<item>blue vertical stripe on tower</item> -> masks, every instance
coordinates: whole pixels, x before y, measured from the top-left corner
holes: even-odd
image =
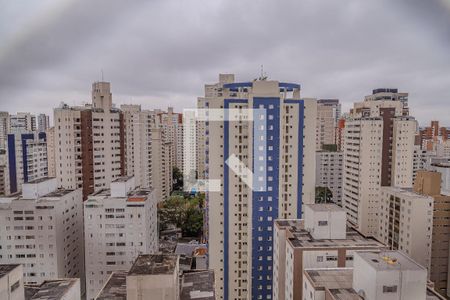
[[[270,97],[255,97],[253,100],[253,109],[266,109],[266,126],[263,133],[253,127],[253,146],[255,146],[255,140],[260,138],[261,134],[265,135],[264,137],[267,141],[265,152],[266,166],[266,191],[261,191],[254,190],[252,194],[252,291],[252,298],[256,299],[260,298],[265,299],[272,296],[272,277],[273,273],[272,268],[273,244],[273,221],[278,217],[279,175],[279,156],[280,134],[280,98]],[[255,147],[253,147],[253,167],[259,158],[255,156]],[[260,117],[254,115],[254,119]]]
[[[17,181],[16,166],[15,139],[15,135],[13,134],[8,134],[8,161],[9,169],[10,189],[10,193],[14,193],[17,192]]]

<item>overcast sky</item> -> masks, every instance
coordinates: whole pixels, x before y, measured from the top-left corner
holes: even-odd
[[[59,0],[22,1],[0,0],[0,109],[11,112],[24,111],[52,114],[52,109],[62,101],[71,105],[89,102],[91,83],[101,79],[101,69],[105,80],[112,82],[113,102],[141,104],[145,108],[164,108],[171,104],[178,110],[194,107],[198,96],[203,96],[203,84],[216,82],[219,73],[235,73],[238,80],[247,81],[259,76],[261,63],[270,79],[301,83],[303,97],[340,98],[345,110],[378,87],[394,87],[409,94],[411,111],[422,125],[436,118],[450,127],[450,0],[271,0],[227,0],[222,1],[204,0],[157,1],[93,0],[89,1]]]

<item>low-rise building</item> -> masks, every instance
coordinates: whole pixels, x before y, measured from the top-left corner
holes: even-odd
[[[214,270],[182,270],[182,256],[173,254],[155,254],[149,255],[139,255],[129,271],[120,271],[112,273],[108,280],[95,299],[98,300],[121,300],[154,299],[177,300],[215,300],[214,275]]]

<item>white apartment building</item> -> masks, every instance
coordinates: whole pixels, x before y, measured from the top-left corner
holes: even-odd
[[[122,113],[112,106],[112,95],[110,91],[110,82],[95,82],[92,86],[92,105],[87,105],[83,107],[70,107],[64,104],[54,110],[55,163],[56,175],[60,186],[73,189],[82,187],[84,200],[91,193],[108,187],[110,182],[124,174],[125,163],[124,146],[124,130]]]
[[[382,187],[379,216],[379,222],[378,239],[391,249],[400,250],[404,252],[422,266],[430,270],[432,243],[433,215],[433,211],[434,201],[433,197],[416,193],[409,189],[403,189],[395,187]]]
[[[342,205],[342,174],[343,156],[343,152],[319,151],[316,154],[316,187],[325,187],[329,188],[332,193],[332,201],[338,205]]]
[[[71,190],[57,189],[57,180],[53,178],[45,178],[23,184],[22,194],[14,197],[0,198],[0,245],[0,264],[23,264],[24,282],[31,284],[39,284],[49,279],[69,277],[84,279],[84,249],[81,189]]]
[[[345,210],[334,204],[313,204],[305,206],[305,220],[276,220],[274,234],[275,244],[273,266],[274,274],[273,299],[286,299],[299,300],[303,299],[303,270],[310,268],[340,268],[353,266],[353,256],[356,251],[367,250],[377,250],[384,249],[384,245],[372,238],[366,238],[354,229],[347,227]]]
[[[0,299],[7,300],[24,300],[24,290],[23,273],[23,269],[22,265],[18,264],[0,264]]]
[[[20,133],[36,131],[36,116],[29,113],[23,112],[18,112],[17,114],[9,116],[9,126],[8,133]]]
[[[211,120],[205,122],[205,153],[208,153],[207,178],[211,180],[220,180],[221,192],[209,191],[207,197],[209,259],[209,267],[216,272],[216,295],[218,299],[272,299],[272,289],[273,221],[277,218],[301,218],[303,204],[314,203],[315,173],[315,157],[316,101],[312,99],[300,99],[300,85],[275,81],[257,80],[250,82],[235,82],[206,86],[203,105],[211,109],[232,109],[245,115],[252,109],[253,122],[237,118],[223,122]],[[232,169],[245,173],[245,167],[254,170],[253,179],[254,191],[243,181],[250,179],[248,174],[241,179]],[[221,77],[222,82],[234,81],[232,74]]]
[[[378,220],[377,213],[379,208],[380,186],[412,187],[413,172],[414,140],[417,124],[414,118],[407,116],[408,110],[406,106],[407,98],[403,93],[385,92],[386,89],[374,90],[374,95],[367,96],[363,102],[355,103],[350,115],[345,122],[343,150],[344,154],[343,163],[343,206],[347,211],[350,222],[354,225],[365,235],[376,235],[378,227]]]
[[[84,203],[86,279],[86,291],[87,299],[93,299],[98,293],[106,282],[113,271],[125,271],[129,269],[138,255],[145,253],[154,253],[158,252],[157,203],[154,193],[148,189],[135,188],[134,177],[120,177],[111,183],[110,189],[103,189],[89,196]]]
[[[46,177],[48,176],[47,143],[47,138],[44,132],[38,133],[34,132],[24,133],[9,134],[6,147],[6,158],[5,179],[6,195],[12,194],[21,191],[22,184],[27,182]]]

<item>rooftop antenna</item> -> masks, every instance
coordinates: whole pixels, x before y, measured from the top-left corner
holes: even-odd
[[[102,83],[104,80],[104,76],[103,69],[101,69],[101,77]]]
[[[259,79],[259,80],[263,81],[267,80],[268,77],[267,76],[265,72],[264,73],[264,68],[262,63],[261,65],[261,73]]]

